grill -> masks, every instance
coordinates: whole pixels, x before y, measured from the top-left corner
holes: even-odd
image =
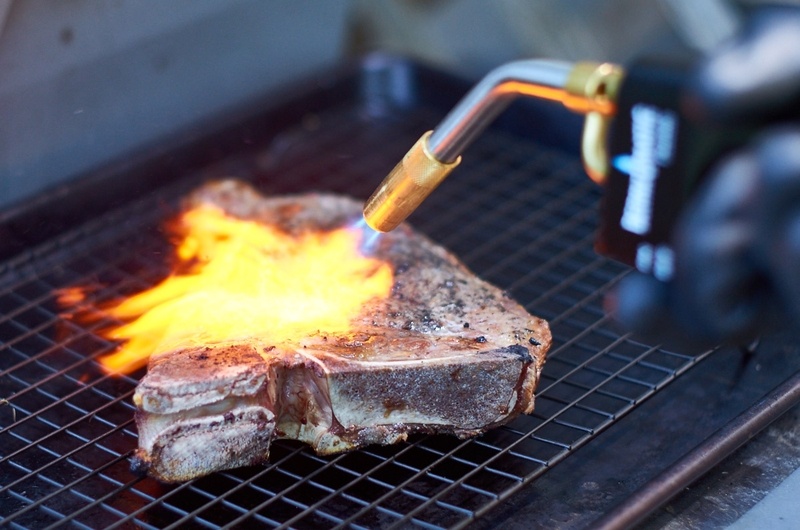
[[[628,270],[592,251],[599,191],[585,176],[576,157],[579,119],[533,102],[518,103],[470,148],[461,167],[410,220],[414,225],[456,253],[483,278],[507,290],[530,311],[549,320],[555,339],[537,394],[536,412],[472,440],[420,435],[396,446],[369,448],[333,457],[319,457],[300,443],[275,441],[268,464],[221,473],[179,485],[164,485],[131,473],[128,460],[137,443],[131,397],[142,372],[120,377],[105,376],[95,359],[116,347],[95,333],[106,321],[85,327],[60,319],[53,291],[78,283],[101,286],[94,295],[98,301],[148,288],[167,274],[168,248],[158,226],[177,210],[181,195],[206,180],[232,176],[251,181],[267,194],[324,190],[365,197],[424,129],[431,129],[468,86],[458,80],[396,58],[377,56],[320,76],[310,87],[288,96],[268,98],[187,134],[186,138],[48,193],[1,217],[0,279],[0,523],[15,528],[42,528],[70,523],[81,528],[141,527],[145,528],[210,527],[374,528],[378,527],[487,528],[502,524],[583,527],[622,502],[651,510],[666,499],[663,491],[642,497],[648,483],[687,458],[704,470],[716,461],[690,452],[698,444],[714,442],[713,433],[730,421],[727,442],[736,438],[738,415],[759,410],[760,400],[800,365],[784,341],[765,342],[753,357],[734,350],[681,353],[638,342],[616,330],[602,311],[602,298]]]

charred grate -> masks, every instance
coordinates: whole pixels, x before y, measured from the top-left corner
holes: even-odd
[[[115,346],[94,333],[104,322],[85,329],[60,319],[52,291],[69,285],[90,283],[106,286],[95,294],[99,299],[134,292],[159,280],[166,272],[163,256],[167,249],[156,226],[175,209],[180,195],[201,178],[194,174],[66,233],[0,268],[0,494],[0,522],[15,528],[42,528],[69,523],[84,528],[140,526],[144,528],[225,527],[370,528],[415,525],[425,528],[462,527],[483,515],[568,456],[700,359],[642,345],[614,332],[601,309],[602,297],[627,269],[592,252],[597,194],[575,158],[530,142],[497,130],[484,135],[470,150],[461,168],[411,220],[414,224],[462,257],[480,276],[504,288],[532,312],[550,320],[555,340],[539,386],[536,412],[470,441],[444,436],[418,436],[398,446],[371,448],[333,457],[318,457],[302,445],[280,440],[273,445],[269,464],[217,474],[184,484],[168,486],[132,475],[127,459],[137,444],[131,397],[139,375],[112,378],[101,373],[95,359]],[[415,109],[398,115],[364,117],[363,108],[356,104],[309,117],[264,148],[204,170],[204,176],[249,178],[271,193],[324,189],[364,197],[417,136],[441,115],[434,110]]]

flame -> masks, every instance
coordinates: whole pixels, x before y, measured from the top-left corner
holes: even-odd
[[[176,249],[177,271],[154,287],[103,308],[104,315],[123,321],[123,325],[102,331],[104,337],[123,342],[117,351],[100,359],[104,369],[111,373],[132,371],[144,365],[151,354],[221,341],[261,338],[277,343],[297,340],[316,333],[336,334],[349,332],[352,321],[369,300],[388,297],[393,283],[392,269],[386,262],[363,256],[359,251],[361,232],[344,228],[327,232],[307,232],[297,236],[285,233],[275,227],[230,217],[218,208],[205,205],[186,211],[172,229],[178,237]],[[83,301],[86,297],[74,289],[64,290],[66,301]]]

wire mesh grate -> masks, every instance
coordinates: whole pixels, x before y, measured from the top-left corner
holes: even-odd
[[[461,527],[482,515],[553,467],[699,359],[636,343],[612,330],[601,308],[603,294],[625,273],[625,268],[592,252],[597,193],[574,158],[495,130],[485,135],[472,147],[457,175],[439,189],[411,221],[457,254],[482,277],[506,289],[531,312],[550,320],[555,340],[537,394],[536,412],[472,440],[420,435],[393,447],[374,447],[331,457],[320,457],[298,443],[275,441],[268,464],[224,472],[175,486],[132,475],[127,459],[137,444],[131,397],[140,373],[124,377],[107,377],[95,360],[115,347],[95,333],[106,321],[83,327],[59,318],[54,292],[71,285],[92,283],[97,301],[138,291],[166,275],[166,247],[157,226],[176,209],[180,194],[199,181],[192,175],[71,231],[0,267],[0,497],[0,521],[16,528],[42,528],[67,522],[86,528],[139,526],[145,528],[253,526],[307,528],[338,527],[367,528],[415,525],[425,528]],[[253,180],[269,193],[324,189],[363,197],[438,113],[421,109],[395,116],[365,118],[359,107],[337,109],[315,117],[313,129],[301,125],[276,139],[269,147],[204,170],[204,176],[235,176]]]

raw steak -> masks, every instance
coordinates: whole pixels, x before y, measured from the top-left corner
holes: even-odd
[[[151,357],[148,372],[135,391],[139,444],[133,467],[166,482],[183,481],[219,470],[262,462],[268,458],[270,442],[276,438],[296,439],[310,444],[319,454],[332,454],[372,444],[393,444],[416,432],[453,434],[460,437],[472,437],[534,409],[534,392],[551,338],[547,322],[531,315],[500,290],[474,276],[452,255],[406,225],[381,238],[373,254],[393,265],[394,282],[390,298],[365,305],[353,325],[354,332],[341,337],[320,331],[294,343],[272,341],[268,336],[161,353]],[[309,229],[336,229],[359,217],[361,205],[354,200],[330,194],[264,198],[245,185],[231,180],[204,186],[188,198],[189,205],[211,202],[236,217],[277,225],[293,234]]]

